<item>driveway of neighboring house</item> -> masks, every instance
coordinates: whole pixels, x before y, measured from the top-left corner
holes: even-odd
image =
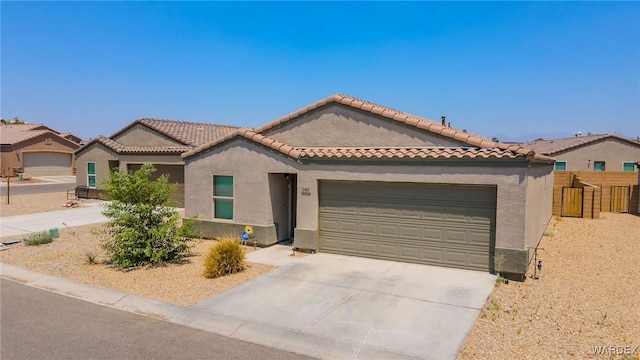
[[[342,358],[403,358],[454,359],[472,328],[495,283],[495,277],[487,273],[321,253],[301,258],[287,257],[291,248],[275,246],[250,254],[249,261],[270,263],[281,267],[257,279],[197,304],[192,307],[203,312],[233,318],[240,324],[233,336],[306,354]]]

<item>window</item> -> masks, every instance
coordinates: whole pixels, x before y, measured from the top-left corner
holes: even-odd
[[[91,188],[96,188],[96,163],[94,162],[87,162],[87,186]]]
[[[214,218],[219,219],[224,219],[233,220],[233,176],[223,176],[213,175],[213,190]]]
[[[627,172],[634,172],[635,170],[635,163],[633,162],[623,162],[623,166],[622,171]]]
[[[566,171],[566,161],[556,161],[555,166],[555,170],[558,171]]]
[[[605,162],[603,161],[595,161],[594,164],[594,171],[605,171]]]

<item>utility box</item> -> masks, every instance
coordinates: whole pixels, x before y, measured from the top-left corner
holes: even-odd
[[[54,227],[49,229],[50,236],[53,238],[59,238],[59,232],[58,228]]]

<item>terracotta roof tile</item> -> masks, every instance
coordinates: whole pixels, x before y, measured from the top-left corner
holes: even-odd
[[[76,151],[77,154],[96,142],[100,143],[117,153],[140,154],[181,154],[203,144],[225,136],[230,133],[239,129],[239,127],[224,125],[181,121],[161,119],[145,118],[138,119],[109,137],[100,136],[93,140],[87,143],[81,148]],[[113,139],[138,124],[141,124],[183,144],[175,146],[143,146],[127,147],[120,144]]]
[[[191,149],[193,147],[185,146],[125,146],[109,138],[103,136],[99,136],[94,141],[103,145],[113,151],[119,154],[181,154]]]
[[[451,158],[462,159],[487,159],[491,158],[500,159],[513,159],[525,157],[523,154],[516,154],[510,151],[494,148],[490,149],[484,148],[468,148],[464,147],[454,148],[428,147],[400,148],[332,148],[299,148],[300,156],[301,159],[312,159],[316,158],[339,159],[345,157],[385,159],[401,159],[406,157],[412,159],[447,159]]]
[[[471,146],[505,149],[510,145],[494,142],[487,138],[478,135],[467,133],[457,129],[446,126],[431,120],[413,115],[391,108],[376,104],[343,94],[335,94],[297,111],[256,129],[255,132],[260,133],[280,125],[301,115],[309,111],[333,102],[342,104],[375,114],[412,126],[463,142]],[[535,155],[531,149],[521,147],[512,150],[521,155]]]
[[[607,139],[616,139],[640,147],[640,144],[613,134],[598,134],[586,136],[566,138],[547,140],[541,139],[522,144],[524,146],[532,149],[537,153],[547,155],[552,155],[564,151]]]
[[[4,124],[0,126],[0,143],[4,145],[14,145],[35,138],[44,134],[48,134],[52,137],[56,137],[65,142],[78,146],[76,142],[69,139],[63,136],[55,130],[53,130],[42,124]]]
[[[353,158],[400,158],[406,156],[413,158],[511,158],[523,157],[529,160],[553,161],[553,159],[535,154],[533,150],[522,147],[518,145],[495,142],[487,138],[455,129],[433,121],[342,94],[335,94],[254,130],[246,129],[240,129],[208,142],[184,154],[184,158],[197,154],[211,147],[219,145],[236,137],[241,136],[294,158]],[[372,113],[421,129],[466,143],[470,147],[444,148],[419,147],[413,148],[315,148],[294,148],[275,140],[265,137],[262,133],[270,129],[285,123],[310,111],[333,102],[343,104]]]
[[[142,118],[133,123],[139,123],[159,132],[184,144],[195,147],[224,136],[238,129],[240,127],[225,125],[204,123],[190,122],[171,120],[147,118]]]

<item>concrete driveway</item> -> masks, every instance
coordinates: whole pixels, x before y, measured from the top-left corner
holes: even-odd
[[[344,359],[400,359],[405,358],[454,359],[475,322],[494,285],[495,277],[486,273],[328,254],[316,254],[301,258],[290,257],[290,247],[276,246],[249,254],[249,261],[271,263],[282,267],[257,279],[193,306],[195,310],[237,319],[239,326],[233,336],[254,340],[308,355]]]

